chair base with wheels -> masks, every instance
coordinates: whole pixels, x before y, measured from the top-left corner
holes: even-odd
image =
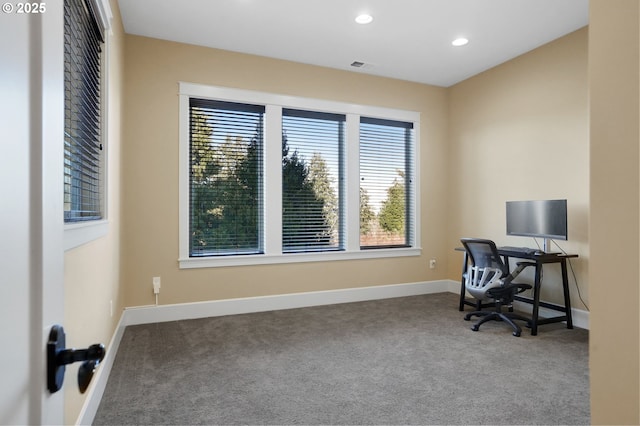
[[[492,320],[505,322],[511,326],[513,330],[513,336],[519,337],[521,335],[522,329],[514,320],[525,321],[527,327],[531,327],[531,320],[521,315],[511,312],[502,312],[502,303],[496,302],[496,311],[476,311],[468,313],[464,316],[464,320],[470,321],[472,317],[482,317],[472,325],[471,330],[478,331],[480,326],[484,323]],[[505,296],[498,295],[495,287],[491,293],[495,294],[497,300],[502,300]],[[511,296],[506,299],[513,298],[513,293]],[[512,288],[509,290],[513,290],[516,288]]]

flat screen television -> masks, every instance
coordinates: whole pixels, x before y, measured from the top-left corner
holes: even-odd
[[[564,240],[568,240],[567,217],[567,199],[559,199],[556,200],[506,201],[506,221],[507,235],[514,236],[525,236],[545,239],[545,251],[550,250],[549,239]]]

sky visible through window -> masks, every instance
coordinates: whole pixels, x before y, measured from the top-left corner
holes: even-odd
[[[370,205],[376,214],[380,211],[382,204],[387,197],[387,189],[392,186],[395,182],[403,179],[402,174],[406,173],[406,129],[400,127],[363,123],[360,127],[360,186],[366,191],[369,196]]]

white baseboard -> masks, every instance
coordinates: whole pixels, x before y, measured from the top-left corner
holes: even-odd
[[[588,330],[589,328],[589,312],[573,308],[571,309],[572,317],[572,322],[574,327],[576,327]],[[540,307],[539,310],[539,317],[546,318],[562,315],[562,313],[548,308]],[[532,311],[532,305],[528,303],[520,302],[514,302],[514,307],[518,310],[529,313]]]
[[[461,282],[452,280],[439,280],[435,281],[377,286],[277,295],[166,305],[125,308],[106,352],[105,358],[93,379],[94,383],[90,389],[76,424],[88,425],[92,424],[106,386],[107,382],[125,327],[132,325],[240,314],[354,302],[446,292],[459,294]],[[589,329],[589,312],[572,309],[573,320],[575,327]],[[558,315],[550,309],[540,308],[540,316],[545,317]],[[530,310],[530,305],[522,303],[523,311]]]
[[[91,425],[94,419],[106,386],[119,346],[122,337],[124,333],[125,327],[123,324],[123,314],[121,316],[110,342],[106,350],[105,356],[103,360],[100,364],[92,380],[92,384],[89,388],[85,401],[76,421],[76,425]]]
[[[198,302],[180,304],[126,308],[123,314],[123,322],[124,326],[131,325],[171,321],[268,311],[371,300],[418,295],[450,291],[448,280],[367,287],[265,296]]]

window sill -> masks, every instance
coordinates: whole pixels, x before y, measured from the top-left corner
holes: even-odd
[[[101,220],[99,221],[95,221],[84,223],[65,224],[64,229],[64,250],[67,251],[75,248],[92,241],[105,236],[108,231],[108,220]]]
[[[421,256],[421,248],[397,248],[395,249],[375,249],[347,252],[343,251],[339,252],[306,253],[271,255],[260,255],[205,257],[179,259],[179,269],[203,268],[273,264],[279,264],[309,262],[334,261],[368,259]]]

